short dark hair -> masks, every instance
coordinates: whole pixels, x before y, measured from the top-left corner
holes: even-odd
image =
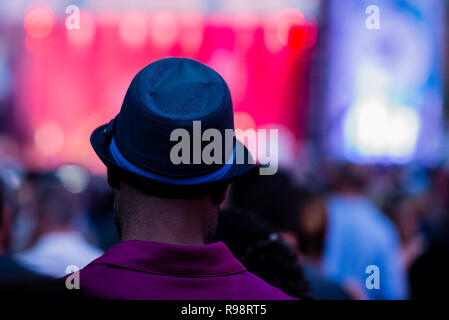
[[[118,185],[120,179],[121,180],[145,194],[155,197],[173,199],[194,199],[206,195],[210,196],[214,202],[219,203],[224,192],[229,182],[223,181],[197,185],[173,185],[143,178],[138,176],[116,168],[108,168],[109,179],[113,185]]]

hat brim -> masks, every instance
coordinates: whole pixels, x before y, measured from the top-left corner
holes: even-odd
[[[169,186],[194,186],[201,185],[224,182],[231,182],[236,178],[256,168],[251,154],[246,146],[241,143],[238,139],[235,139],[236,143],[240,145],[244,151],[244,155],[245,163],[241,164],[238,164],[234,162],[229,166],[231,166],[224,175],[217,179],[211,181],[195,183],[187,183],[179,184],[175,182],[173,183],[162,181],[164,177],[159,180],[156,174],[155,178],[149,178],[133,172],[117,164],[112,155],[109,148],[109,139],[105,136],[104,131],[108,124],[105,124],[94,130],[90,138],[91,145],[96,153],[107,168],[116,170],[129,177],[134,180],[142,182],[146,181]]]

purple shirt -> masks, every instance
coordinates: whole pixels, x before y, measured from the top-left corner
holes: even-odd
[[[186,300],[193,299],[202,300],[287,300],[294,299],[246,270],[242,264],[235,258],[225,244],[221,242],[197,246],[185,246],[134,240],[117,243],[103,255],[89,264],[80,271],[80,287],[88,293],[101,298],[116,299],[141,299]]]

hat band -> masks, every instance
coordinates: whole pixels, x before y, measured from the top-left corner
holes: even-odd
[[[229,171],[232,166],[234,162],[236,150],[236,146],[234,146],[232,157],[219,169],[209,174],[203,176],[190,178],[182,178],[178,179],[161,176],[144,170],[140,168],[133,164],[124,157],[117,147],[115,142],[114,137],[112,137],[109,149],[111,154],[118,166],[122,168],[144,177],[154,180],[167,183],[179,185],[187,185],[219,181]]]

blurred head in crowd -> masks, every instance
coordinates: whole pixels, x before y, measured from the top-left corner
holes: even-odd
[[[214,238],[217,241],[223,241],[237,258],[241,261],[248,271],[260,277],[268,283],[279,288],[289,295],[302,299],[309,299],[308,285],[304,277],[303,272],[298,262],[298,258],[294,250],[288,246],[280,239],[275,231],[260,217],[250,212],[246,212],[234,209],[227,209],[220,212],[216,234]]]
[[[14,218],[13,235],[13,251],[22,251],[34,245],[38,238],[47,233],[69,231],[77,228],[76,223],[79,217],[79,213],[84,209],[83,195],[70,192],[64,185],[61,180],[55,172],[47,171],[30,171],[24,178],[17,192],[17,211]]]
[[[81,198],[77,195],[70,192],[66,189],[59,178],[53,173],[48,172],[46,173],[30,173],[24,183],[21,189],[20,195],[21,205],[33,217],[29,217],[34,220],[36,236],[50,232],[59,231],[64,231],[72,229],[76,217],[81,208]]]
[[[345,194],[359,194],[364,191],[368,177],[368,171],[367,167],[361,165],[349,163],[345,163],[334,168],[331,174],[331,186],[334,191]]]
[[[239,179],[233,183],[230,193],[230,203],[232,207],[255,213],[268,222],[279,234],[285,242],[295,249],[299,248],[297,233],[298,229],[297,195],[295,193],[295,188],[293,182],[288,174],[283,170],[279,170],[275,175],[258,175],[256,171]]]
[[[236,208],[255,213],[264,219],[278,231],[288,233],[297,231],[295,194],[293,182],[289,176],[285,171],[279,170],[275,175],[259,175],[257,170],[256,170],[236,180],[232,185],[230,192],[230,205]]]
[[[74,192],[65,184],[63,179],[56,172],[33,172],[27,176],[19,191],[19,199],[20,211],[18,215],[19,221],[15,227],[15,234],[28,233],[21,246],[17,251],[16,258],[30,269],[41,274],[56,278],[66,275],[66,268],[71,265],[75,265],[81,268],[94,259],[101,255],[101,251],[92,246],[84,237],[83,220],[85,207],[83,194]]]
[[[319,262],[324,249],[324,242],[327,229],[327,223],[328,215],[326,201],[324,197],[309,191],[303,188],[297,188],[296,192],[298,204],[298,219],[297,224],[298,232],[299,248],[302,254],[311,262]]]

